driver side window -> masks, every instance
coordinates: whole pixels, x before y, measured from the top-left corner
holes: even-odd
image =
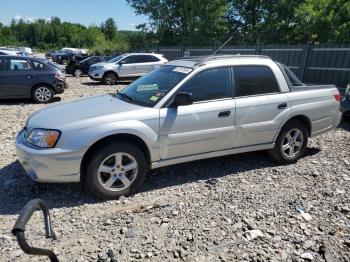
[[[138,63],[138,60],[136,55],[133,55],[129,56],[121,60],[125,63],[123,64],[131,64]]]
[[[200,72],[187,82],[181,87],[180,92],[184,92],[191,93],[192,95],[193,102],[198,102],[232,97],[231,93],[231,85],[230,68],[223,67],[219,68],[210,69]]]

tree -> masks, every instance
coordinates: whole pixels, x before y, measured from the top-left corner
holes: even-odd
[[[228,0],[229,5],[228,20],[232,31],[238,33],[238,37],[249,42],[256,42],[259,37],[261,41],[269,43],[281,43],[292,42],[295,38],[295,30],[297,21],[295,15],[295,9],[299,7],[305,0],[289,0],[271,1],[249,0]]]
[[[295,11],[299,20],[299,33],[305,37],[311,37],[314,41],[321,42],[325,42],[350,43],[350,0],[307,0]]]
[[[181,43],[195,45],[208,43],[213,43],[215,39],[222,38],[227,31],[227,24],[225,20],[225,15],[228,9],[228,6],[225,0],[194,0],[190,1],[174,0],[127,0],[135,10],[136,14],[148,15],[149,22],[144,29],[150,32],[156,33],[161,44],[176,44]]]
[[[106,23],[102,23],[101,28],[101,29],[105,36],[107,40],[111,41],[115,39],[117,36],[117,28],[116,23],[113,18],[109,18],[104,22]]]

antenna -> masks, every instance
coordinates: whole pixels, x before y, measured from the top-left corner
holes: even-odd
[[[212,55],[216,55],[218,51],[220,51],[227,43],[231,41],[234,36],[232,35],[232,36],[228,38],[230,39],[228,39],[218,48],[212,53]]]

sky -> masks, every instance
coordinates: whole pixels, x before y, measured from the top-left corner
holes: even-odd
[[[145,23],[148,19],[144,16],[137,16],[126,0],[54,0],[6,0],[1,2],[0,15],[0,22],[6,25],[8,25],[13,18],[17,19],[21,18],[25,20],[31,20],[39,18],[49,19],[53,16],[57,16],[63,21],[79,23],[86,25],[94,24],[99,25],[108,18],[111,17],[115,20],[118,26],[119,30],[135,30],[135,26],[142,23]]]

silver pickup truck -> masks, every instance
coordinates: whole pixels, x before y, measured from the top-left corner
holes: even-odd
[[[136,191],[144,181],[148,170],[189,161],[257,150],[267,150],[274,159],[284,164],[295,162],[303,156],[309,138],[322,134],[336,127],[341,119],[339,92],[335,86],[306,86],[285,66],[263,56],[211,56],[176,60],[168,63],[152,71],[115,94],[81,99],[73,102],[57,104],[38,111],[30,116],[24,128],[19,132],[16,143],[18,159],[28,174],[35,180],[42,182],[82,182],[87,190],[105,199],[112,199],[122,195],[128,195]]]

